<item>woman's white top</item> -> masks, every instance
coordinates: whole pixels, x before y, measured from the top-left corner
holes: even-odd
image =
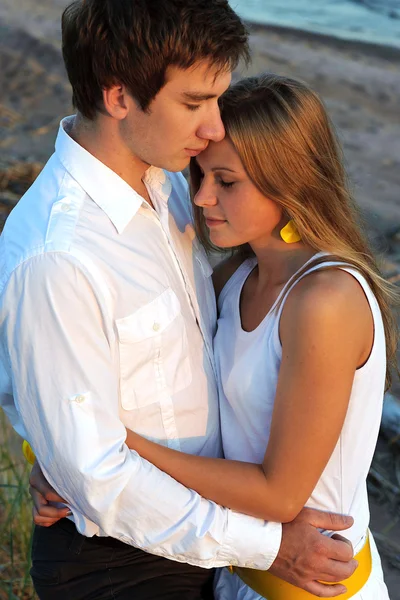
[[[285,300],[296,283],[293,276],[282,291],[274,305],[256,329],[247,333],[241,326],[240,307],[240,297],[244,283],[257,264],[256,258],[249,258],[243,262],[222,290],[218,301],[219,313],[218,328],[214,343],[214,351],[218,374],[221,421],[223,446],[226,459],[262,463],[268,441],[282,352],[279,334],[279,324]],[[356,554],[363,546],[369,522],[369,511],[366,482],[378,435],[382,411],[386,369],[385,335],[381,314],[377,301],[365,279],[357,270],[345,267],[341,263],[340,268],[350,273],[360,284],[370,305],[374,323],[374,340],[372,350],[366,364],[356,371],[347,413],[339,439],[329,461],[307,503],[309,507],[351,515],[354,519],[354,525],[344,533],[352,543]],[[227,570],[223,570],[216,585],[216,597],[220,600],[252,600],[260,597],[241,582],[236,575],[232,576]],[[379,557],[372,539],[374,559],[373,573],[361,592],[353,598],[380,600],[388,597],[382,574]],[[318,265],[308,269],[300,279],[323,265]],[[329,256],[323,266],[338,264],[329,261]]]

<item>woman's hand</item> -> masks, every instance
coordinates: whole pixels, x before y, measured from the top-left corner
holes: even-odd
[[[56,502],[65,503],[64,499],[58,495],[56,491],[52,488],[44,476],[38,462],[34,462],[29,481],[30,485],[29,492],[32,498],[33,504],[32,514],[35,525],[49,527],[61,519],[66,517],[71,513],[69,508],[58,508],[51,505],[51,502]]]
[[[46,527],[50,527],[60,520],[72,514],[69,508],[59,508],[51,504],[55,502],[60,503],[65,503],[65,501],[52,487],[46,479],[37,461],[34,462],[29,480],[30,485],[29,490],[33,503],[32,515],[35,525]],[[131,449],[136,450],[140,455],[141,442],[144,438],[127,429],[127,444]]]

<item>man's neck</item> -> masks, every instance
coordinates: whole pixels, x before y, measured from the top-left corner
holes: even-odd
[[[143,182],[144,175],[149,166],[134,155],[122,144],[115,123],[103,116],[101,126],[96,123],[88,122],[78,114],[75,118],[72,126],[68,133],[73,140],[113,171],[120,177],[148,202],[152,205],[145,185]]]

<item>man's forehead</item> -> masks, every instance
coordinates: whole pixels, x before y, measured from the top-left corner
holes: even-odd
[[[231,79],[231,71],[227,69],[222,69],[207,63],[198,63],[187,69],[172,66],[168,67],[166,77],[166,86],[175,93],[181,95],[183,99],[198,101],[220,96],[229,86]]]

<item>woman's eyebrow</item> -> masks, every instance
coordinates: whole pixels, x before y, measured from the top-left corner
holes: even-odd
[[[217,171],[222,170],[228,171],[234,173],[238,173],[232,169],[231,169],[227,167],[215,167],[210,170],[213,172]]]

